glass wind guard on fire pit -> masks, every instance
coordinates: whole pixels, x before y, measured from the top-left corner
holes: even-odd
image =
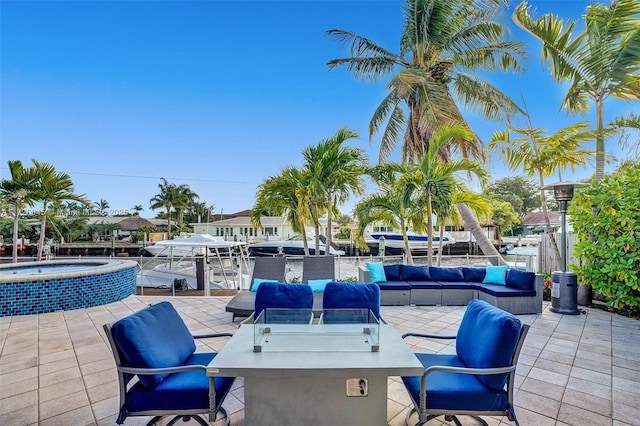
[[[320,318],[314,318],[310,309],[279,309],[267,308],[260,313],[253,323],[254,331],[254,352],[333,352],[358,351],[375,352],[379,351],[380,323],[378,318],[368,309],[338,309],[324,310]]]

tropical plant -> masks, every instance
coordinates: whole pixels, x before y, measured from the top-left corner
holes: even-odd
[[[42,260],[42,256],[46,231],[47,215],[47,210],[50,204],[56,204],[67,200],[79,202],[84,204],[90,207],[90,202],[86,199],[84,195],[78,195],[74,193],[73,183],[70,176],[66,173],[57,171],[50,163],[41,163],[34,159],[32,159],[35,175],[33,195],[34,199],[42,203],[40,235],[39,239],[37,257],[38,261]]]
[[[498,239],[501,243],[504,230],[511,228],[514,225],[521,223],[514,211],[512,206],[509,202],[492,199],[488,202],[490,202],[492,214],[491,219],[496,228],[498,235]]]
[[[516,170],[521,167],[528,177],[537,177],[540,187],[540,203],[544,216],[547,229],[557,260],[561,257],[553,230],[550,223],[545,192],[542,188],[545,186],[544,179],[569,167],[573,170],[579,166],[585,167],[593,155],[593,151],[581,147],[585,143],[593,139],[593,134],[588,129],[588,122],[579,122],[560,129],[552,134],[548,135],[545,129],[535,128],[530,125],[526,127],[518,127],[510,126],[507,130],[494,132],[489,143],[489,149],[498,151],[508,167],[512,170]],[[522,136],[513,137],[514,133]]]
[[[13,225],[12,240],[13,244],[12,251],[12,262],[17,262],[17,246],[18,234],[20,231],[20,210],[26,206],[33,206],[35,199],[34,193],[36,176],[35,169],[31,168],[24,168],[21,161],[17,160],[9,160],[8,163],[11,179],[3,179],[0,182],[0,195],[4,202],[8,203],[13,209]]]
[[[161,178],[161,182],[158,185],[160,192],[152,197],[150,200],[150,209],[158,209],[163,208],[166,210],[167,226],[169,239],[171,235],[171,210],[174,204],[175,194],[175,185],[169,182],[165,178]]]
[[[527,214],[539,208],[540,204],[539,187],[531,179],[524,176],[512,176],[502,178],[488,184],[483,190],[483,194],[490,198],[508,202],[520,220]]]
[[[184,214],[185,210],[192,207],[196,202],[199,198],[198,194],[191,190],[189,186],[185,184],[182,184],[174,187],[174,192],[173,207],[177,210],[178,214],[178,227],[182,229]]]
[[[326,33],[349,45],[351,57],[329,60],[329,69],[344,66],[358,78],[376,81],[395,72],[387,87],[389,92],[375,111],[369,125],[370,140],[381,128],[380,160],[384,161],[393,151],[404,129],[402,149],[403,162],[421,158],[427,150],[432,134],[444,123],[465,123],[458,105],[480,112],[486,119],[498,119],[510,116],[520,110],[516,104],[496,87],[471,72],[522,70],[521,59],[526,55],[521,42],[506,40],[507,28],[498,20],[502,4],[500,0],[408,0],[404,6],[405,23],[400,42],[400,53],[394,53],[366,38],[349,31],[333,29]],[[458,154],[465,158],[485,159],[485,151],[480,138],[475,136],[469,140],[452,139],[437,155],[446,160]],[[458,207],[462,217],[484,253],[500,255],[482,231],[473,212],[461,203]]]
[[[135,215],[139,215],[140,212],[144,210],[143,206],[139,204],[137,204],[131,209],[133,210]]]
[[[257,187],[256,200],[250,214],[252,224],[257,227],[262,228],[261,217],[264,213],[285,216],[291,225],[294,232],[306,235],[305,225],[310,221],[311,214],[306,195],[309,179],[307,174],[303,170],[290,166],[281,169],[280,175],[270,176]],[[303,238],[305,256],[309,254],[309,250],[307,238]]]
[[[326,212],[328,231],[326,237],[326,247],[331,246],[333,216],[338,214],[337,207],[346,201],[351,193],[361,195],[364,191],[364,182],[361,176],[368,158],[362,149],[345,146],[344,143],[349,139],[358,137],[357,133],[343,127],[334,135],[313,146],[309,146],[304,149],[302,155],[304,160],[303,171],[309,178],[307,193],[312,201],[311,209],[316,227],[316,255],[319,255],[319,219],[321,212]],[[329,255],[328,249],[324,254]]]
[[[640,2],[636,0],[613,0],[609,6],[599,3],[587,7],[584,17],[585,26],[583,32],[573,36],[576,23],[570,20],[564,21],[555,15],[548,13],[537,19],[532,18],[535,11],[524,1],[516,7],[513,17],[516,24],[542,42],[542,59],[546,61],[555,80],[561,83],[570,82],[561,106],[570,113],[581,113],[588,109],[589,98],[595,104],[596,118],[596,179],[600,180],[604,177],[605,149],[604,102],[609,97],[614,97],[625,101],[640,100]]]
[[[100,216],[107,216],[108,214],[106,213],[110,207],[108,201],[104,199],[100,199],[100,201],[96,202],[93,203],[96,214]]]
[[[640,306],[640,252],[638,242],[640,234],[640,162],[636,161],[622,164],[616,173],[607,176],[601,181],[593,180],[590,186],[578,190],[569,208],[572,225],[578,240],[574,249],[581,262],[572,266],[582,284],[591,285],[594,290],[605,296],[611,306],[618,308]]]
[[[448,216],[453,206],[453,195],[457,187],[456,176],[461,174],[474,175],[482,181],[486,179],[487,173],[479,162],[463,159],[444,161],[439,154],[442,147],[453,139],[462,140],[472,139],[473,134],[468,127],[459,125],[443,125],[433,133],[426,151],[419,162],[410,164],[406,173],[402,176],[401,181],[405,186],[404,200],[410,200],[417,195],[421,201],[420,205],[424,206],[426,221],[426,230],[428,237],[428,245],[427,264],[432,265],[433,241],[433,215],[439,213],[444,217]],[[419,224],[413,222],[414,229],[419,230]]]

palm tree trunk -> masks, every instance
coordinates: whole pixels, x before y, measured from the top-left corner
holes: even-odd
[[[602,96],[598,96],[595,101],[596,107],[596,127],[597,125],[596,134],[596,180],[601,181],[604,177],[605,151],[605,144],[603,130],[604,125],[603,120],[604,113]]]
[[[409,243],[407,234],[406,227],[404,220],[401,220],[401,226],[406,255],[408,264],[414,264],[411,249]]]
[[[443,246],[444,231],[444,227],[440,223],[439,226],[439,247],[437,255],[437,266],[441,266]]]
[[[43,252],[45,235],[46,225],[46,201],[44,201],[43,204],[43,209],[42,214],[40,234],[38,246],[37,251],[37,261],[41,261]]]
[[[459,203],[457,206],[461,217],[464,223],[465,228],[471,232],[483,254],[490,257],[490,262],[495,265],[500,264],[499,259],[502,259],[502,263],[506,263],[498,251],[484,233],[476,217],[469,207],[463,203]]]
[[[171,207],[168,207],[167,210],[167,223],[168,235],[167,239],[171,239]]]
[[[17,264],[17,252],[18,246],[17,242],[19,229],[19,210],[17,202],[14,206],[14,214],[13,233],[12,262]]]
[[[432,265],[433,241],[433,224],[431,198],[431,194],[428,189],[427,198],[427,229],[428,241],[427,265],[430,266]]]

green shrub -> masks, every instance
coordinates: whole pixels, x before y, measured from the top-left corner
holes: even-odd
[[[581,190],[573,200],[569,210],[574,231],[577,235],[578,241],[575,247],[575,253],[581,260],[581,264],[572,266],[582,284],[592,285],[594,292],[599,292],[607,298],[609,304],[614,308],[633,307],[640,305],[640,162],[624,164],[614,175],[608,175],[600,182],[593,181],[590,186]]]

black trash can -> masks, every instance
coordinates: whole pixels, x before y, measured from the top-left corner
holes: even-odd
[[[205,286],[205,259],[204,255],[200,254],[195,257],[196,274],[196,278],[197,290],[204,290]]]
[[[551,301],[552,305],[550,309],[553,312],[562,314],[575,315],[581,314],[577,306],[577,274],[570,272],[553,271],[551,275],[552,280],[551,297]]]

